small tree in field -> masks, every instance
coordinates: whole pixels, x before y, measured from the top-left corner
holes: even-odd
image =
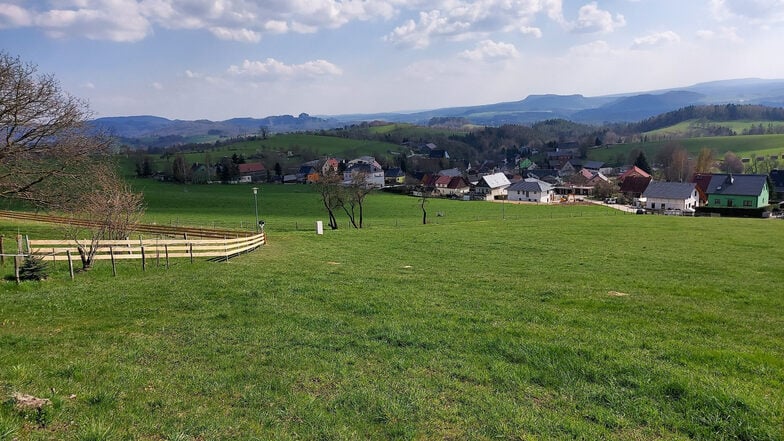
[[[144,211],[142,194],[133,193],[127,185],[108,167],[102,167],[94,172],[95,179],[91,191],[81,194],[71,207],[71,216],[74,221],[66,230],[66,235],[76,243],[84,271],[92,267],[95,255],[100,247],[100,240],[116,240],[126,238],[140,219]]]
[[[321,178],[315,185],[316,190],[321,197],[322,203],[328,214],[328,226],[333,230],[339,229],[335,216],[334,211],[340,207],[341,200],[340,193],[342,190],[340,177],[335,171],[331,170]]]

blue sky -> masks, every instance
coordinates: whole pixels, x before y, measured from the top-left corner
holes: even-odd
[[[581,94],[589,96],[687,86],[699,82],[738,78],[784,78],[781,44],[784,39],[784,0],[306,0],[0,0],[0,50],[37,65],[40,71],[53,74],[68,93],[86,99],[97,116],[154,115],[180,119],[220,119],[306,113],[313,115],[412,110],[519,100],[533,93]]]

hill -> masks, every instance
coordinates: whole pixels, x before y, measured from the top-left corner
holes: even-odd
[[[330,129],[364,122],[380,120],[389,122],[425,125],[433,118],[461,118],[471,125],[498,126],[506,124],[532,124],[539,121],[554,119],[565,119],[596,125],[600,124],[638,121],[689,106],[738,104],[756,104],[784,108],[784,80],[741,79],[704,83],[682,88],[593,97],[549,94],[531,95],[522,100],[482,105],[444,108],[414,112],[393,112],[313,117],[304,113],[297,116],[285,115],[262,118],[238,118],[216,122],[204,120],[190,121],[170,120],[152,116],[100,118],[92,122],[97,126],[121,138],[122,142],[130,146],[162,146],[192,142],[213,141],[217,139],[255,134]]]

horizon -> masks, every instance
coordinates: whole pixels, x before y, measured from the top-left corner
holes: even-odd
[[[704,0],[684,3],[673,0],[612,0],[600,1],[550,0],[541,2],[488,0],[482,3],[444,0],[426,4],[410,0],[319,0],[303,5],[285,3],[268,5],[200,0],[33,1],[9,0],[0,3],[0,34],[5,52],[38,66],[39,72],[54,75],[65,91],[88,101],[97,118],[156,114],[167,119],[223,121],[234,118],[308,114],[322,116],[409,112],[517,101],[532,95],[579,95],[593,97],[682,88],[697,84],[736,79],[784,77],[775,55],[784,22],[784,10],[765,0]]]

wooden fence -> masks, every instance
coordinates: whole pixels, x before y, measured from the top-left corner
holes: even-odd
[[[251,251],[266,243],[266,234],[262,232],[256,235],[231,239],[148,239],[104,240],[99,242],[94,260],[103,260],[152,259],[187,258],[207,258],[218,261],[224,260],[228,261],[232,257]],[[27,240],[27,248],[30,254],[48,261],[69,261],[74,257],[79,258],[78,243],[72,240]],[[89,246],[89,239],[80,242]]]

